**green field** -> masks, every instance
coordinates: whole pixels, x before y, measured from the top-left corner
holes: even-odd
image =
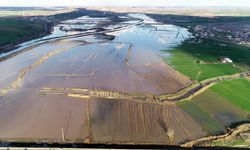
[[[226,56],[233,60],[233,61],[237,63],[241,63],[250,65],[250,49],[247,47],[242,47],[244,46],[230,44],[218,43],[217,41],[209,40],[203,40],[200,42],[194,43],[184,42],[179,48],[184,51],[190,54],[191,54],[198,59],[208,62],[212,62],[217,61],[220,56]]]
[[[44,32],[44,28],[45,24],[40,22],[33,22],[26,20],[20,20],[12,18],[0,18],[0,46],[2,46],[6,44],[10,44],[14,42],[16,42],[24,38],[33,37],[39,35],[39,33],[40,33]]]
[[[181,101],[176,104],[181,108],[188,114],[206,131],[210,134],[214,135],[225,131],[225,127],[239,124],[240,123],[250,121],[250,91],[249,93],[250,85],[250,81],[244,78],[231,80],[223,81],[211,87],[205,91],[189,100]]]
[[[243,110],[233,104],[232,104],[222,97],[210,90],[206,90],[206,91],[194,97],[192,100],[193,103],[198,106],[204,111],[209,114],[212,118],[226,126],[230,126],[233,123],[245,121],[249,118],[248,117],[250,114]]]
[[[237,79],[228,81],[224,81],[211,87],[211,90],[216,93],[223,97],[231,103],[249,112],[250,112],[250,81],[246,79],[240,78],[242,79]]]
[[[218,76],[228,75],[236,73],[241,71],[237,68],[236,68],[231,64],[207,64],[199,63],[199,60],[194,57],[198,56],[197,54],[194,56],[189,53],[186,52],[180,48],[178,48],[171,51],[166,51],[171,54],[171,56],[164,59],[164,61],[171,65],[173,68],[185,75],[189,77],[193,80],[197,80],[199,81],[210,78]],[[207,56],[202,58],[208,60],[213,60],[213,57]]]
[[[223,130],[225,130],[223,126],[215,120],[209,116],[209,115],[196,105],[193,103],[189,101],[182,101],[177,103],[177,105],[181,108],[195,120],[202,128],[210,134],[212,135],[217,134],[219,134],[226,131]]]
[[[217,76],[228,75],[236,73],[242,71],[242,69],[250,69],[250,48],[245,47],[237,45],[219,43],[215,41],[209,40],[201,40],[201,42],[195,42],[185,41],[179,46],[171,50],[165,51],[171,55],[163,59],[169,64],[178,71],[194,80],[198,80],[199,81]],[[233,60],[234,64],[224,64],[219,61],[219,57],[228,57]]]

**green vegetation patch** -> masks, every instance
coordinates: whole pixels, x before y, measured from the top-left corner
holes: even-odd
[[[27,38],[32,36],[36,36],[40,33],[44,32],[44,25],[46,24],[39,22],[34,22],[26,20],[20,20],[12,18],[3,18],[1,19],[0,20],[0,46],[7,44],[10,44],[18,41],[24,38]]]
[[[172,50],[164,51],[172,54],[164,59],[164,60],[174,68],[178,71],[194,80],[200,81],[205,79],[214,77],[218,76],[227,75],[233,74],[250,68],[250,48],[238,45],[222,43],[217,41],[211,40],[207,40],[203,39],[198,42],[193,39],[191,39],[184,42],[179,46]],[[220,58],[227,57],[234,61],[235,65],[231,64],[225,64],[221,63]]]
[[[197,43],[189,42],[184,42],[179,48],[186,52],[193,55],[196,58],[206,62],[214,62],[218,61],[221,56],[225,56],[228,57],[234,61],[234,62],[239,63],[246,64],[250,65],[250,50],[248,47],[244,47],[239,45],[230,44],[222,43],[217,41],[211,40],[206,40],[204,39]]]
[[[215,120],[209,116],[209,115],[196,105],[193,103],[189,101],[182,101],[177,103],[177,105],[181,108],[188,114],[206,131],[210,134],[213,135],[217,134],[221,134],[221,133],[225,132],[225,131],[224,127]]]
[[[237,68],[236,68],[231,64],[207,64],[201,63],[199,59],[196,58],[197,54],[196,55],[192,55],[191,53],[186,52],[181,47],[170,51],[166,51],[171,53],[171,56],[164,58],[164,61],[171,65],[173,68],[185,75],[189,77],[193,80],[197,80],[199,81],[210,78],[218,76],[228,75],[236,73],[241,71]],[[206,55],[206,59],[212,60],[212,58],[209,58],[209,54],[207,57]],[[199,57],[201,57],[200,54]]]
[[[222,97],[215,93],[209,90],[206,90],[206,91],[194,97],[192,100],[193,103],[198,106],[204,111],[208,113],[212,118],[226,126],[230,126],[233,123],[240,122],[248,120],[249,115],[250,114],[245,111],[234,105],[226,100]]]
[[[239,79],[238,79],[226,81],[221,82],[211,87],[211,90],[216,93],[223,97],[230,102],[235,105],[249,112],[250,112],[250,81],[246,79],[242,78],[241,78]]]

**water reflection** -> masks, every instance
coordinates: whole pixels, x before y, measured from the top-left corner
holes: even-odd
[[[164,93],[173,93],[190,84],[191,81],[174,70],[161,60],[161,50],[170,50],[191,36],[186,29],[171,25],[160,24],[144,15],[133,14],[125,17],[140,17],[137,21],[128,21],[104,27],[104,31],[97,34],[91,30],[96,27],[99,22],[108,22],[108,18],[92,18],[84,16],[77,19],[66,21],[55,27],[51,35],[21,44],[21,48],[14,51],[29,47],[29,49],[0,63],[0,134],[0,138],[26,138],[58,142],[62,141],[62,128],[65,132],[67,142],[111,142],[118,143],[127,142],[173,144],[181,142],[189,138],[194,139],[205,135],[199,125],[173,104],[164,106],[148,103],[142,104],[125,100],[115,100],[95,99],[91,98],[86,100],[78,95],[70,96],[69,91],[85,91],[90,89],[97,90],[116,91],[124,93],[143,94],[151,94],[158,95]],[[53,40],[49,38],[75,34],[77,28],[86,29],[94,35],[76,36],[72,38]],[[168,129],[175,132],[176,136],[172,137],[167,136]],[[40,90],[46,88],[48,93],[42,94]],[[198,133],[191,134],[194,129]],[[184,135],[183,131],[191,131]],[[144,24],[140,24],[141,20],[144,20]],[[18,82],[21,86],[14,86]],[[62,26],[68,29],[62,30]],[[110,38],[112,34],[116,38]],[[8,92],[1,92],[7,89]]]

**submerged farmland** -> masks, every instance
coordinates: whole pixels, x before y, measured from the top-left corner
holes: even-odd
[[[28,142],[68,143],[115,144],[152,144],[177,145],[204,137],[225,133],[231,124],[249,121],[249,110],[238,105],[219,89],[225,84],[225,89],[232,84],[225,83],[247,77],[249,74],[239,66],[246,59],[241,59],[235,64],[220,64],[216,59],[216,55],[205,58],[203,54],[190,54],[197,50],[193,45],[186,46],[186,41],[193,40],[191,34],[186,29],[174,25],[158,23],[146,15],[140,14],[120,14],[112,15],[108,14],[104,16],[85,16],[71,20],[65,21],[55,27],[54,32],[50,35],[21,44],[19,48],[9,53],[1,54],[0,71],[0,137],[1,141]],[[247,88],[248,84],[242,83],[241,85]],[[185,48],[190,49],[190,53],[185,51]],[[212,107],[216,102],[218,107]],[[247,101],[243,97],[240,101]]]

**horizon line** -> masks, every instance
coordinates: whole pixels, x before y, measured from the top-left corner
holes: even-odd
[[[39,6],[33,5],[35,6],[25,6],[27,5],[19,6],[8,5],[4,6],[0,6],[0,8],[9,7],[14,7],[19,8],[17,7],[29,8],[31,7],[36,8],[34,7],[38,8],[51,7],[51,8],[56,7],[69,7],[73,8],[86,7],[141,7],[158,8],[167,8],[184,7],[193,7],[191,8],[198,7],[218,7],[216,8],[221,7],[227,7],[244,8],[249,8],[250,6],[227,6],[229,5],[221,6],[212,6],[208,5],[194,6],[185,5],[181,6],[142,6],[144,5],[138,6],[140,5],[136,6],[128,6],[112,5],[91,5],[87,6],[87,5],[69,6],[61,5],[62,6],[58,5],[52,6],[47,5],[49,6],[43,5]]]

